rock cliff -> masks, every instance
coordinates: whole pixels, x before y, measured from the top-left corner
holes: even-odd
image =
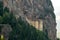
[[[1,29],[0,30],[1,30],[0,36],[1,36],[0,40],[3,40],[4,37],[4,40],[8,40],[9,39],[9,34],[12,30],[11,26],[9,24],[0,24],[0,27]],[[2,28],[1,28],[2,27]]]
[[[22,18],[25,18],[27,22],[28,21],[28,22],[31,22],[30,24],[31,24],[33,25],[36,24],[36,20],[38,24],[37,24],[37,30],[39,27],[42,27],[43,31],[48,34],[47,35],[51,40],[56,40],[56,18],[54,13],[54,9],[51,0],[5,0],[3,2],[4,3],[4,7],[8,7],[12,13],[12,11],[17,18],[20,16],[21,16]],[[39,21],[42,20],[43,24]],[[40,24],[39,23],[41,23],[43,26],[40,26]],[[35,22],[34,24],[33,22]],[[26,18],[28,18],[26,19]],[[27,19],[29,19],[27,20]],[[32,22],[32,21],[34,21]],[[41,29],[41,28],[40,28]]]

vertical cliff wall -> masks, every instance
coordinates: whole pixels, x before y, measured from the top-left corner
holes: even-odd
[[[31,23],[32,21],[35,21],[35,22],[38,21],[38,24],[40,19],[43,21],[43,26],[42,27],[44,32],[47,33],[48,36],[51,40],[56,40],[56,18],[55,18],[54,9],[52,5],[52,3],[51,0],[3,0],[3,3],[4,3],[4,7],[8,7],[12,13],[13,12],[14,14],[18,18],[19,16],[22,16],[22,18],[27,18],[26,20],[28,21],[28,20],[31,20]],[[27,19],[29,19],[27,20]],[[34,23],[33,24],[34,24]]]

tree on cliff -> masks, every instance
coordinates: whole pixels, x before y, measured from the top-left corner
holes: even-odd
[[[12,32],[10,33],[10,35],[9,35],[9,40],[49,40],[48,38],[46,38],[46,34],[41,31],[40,31],[35,28],[33,26],[30,25],[27,22],[25,22],[21,19],[21,17],[19,17],[19,19],[16,19],[16,17],[13,15],[14,14],[9,12],[8,8],[6,7],[4,9],[2,8],[2,6],[0,8],[2,8],[0,11],[0,12],[3,11],[2,13],[0,13],[0,24],[10,24],[12,29]],[[0,3],[2,5],[2,4]],[[3,9],[3,10],[2,9]]]
[[[4,15],[3,14],[3,2],[0,1],[0,16]]]
[[[57,40],[60,40],[58,37]]]

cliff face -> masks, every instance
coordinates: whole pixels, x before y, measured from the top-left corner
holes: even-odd
[[[54,9],[52,5],[51,0],[5,0],[3,1],[4,2],[4,7],[6,7],[7,6],[10,9],[10,11],[12,11],[14,13],[14,15],[16,15],[17,19],[19,16],[22,16],[22,18],[25,18],[28,22],[31,22],[30,24],[34,25],[35,26],[35,24],[37,24],[37,30],[39,27],[42,27],[43,31],[46,32],[48,34],[48,36],[51,40],[56,40],[56,20],[55,19]],[[42,23],[40,22],[41,19],[43,21],[43,26],[40,26]],[[37,20],[37,23],[36,23]],[[26,18],[28,18],[26,19]],[[34,21],[32,22],[32,21]],[[28,20],[27,19],[28,19]],[[34,23],[33,22],[34,22]],[[39,24],[40,23],[40,24]],[[40,28],[41,29],[41,28]]]

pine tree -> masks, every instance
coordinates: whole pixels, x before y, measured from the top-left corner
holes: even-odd
[[[4,2],[0,1],[0,16],[4,15],[3,14],[3,3]]]

